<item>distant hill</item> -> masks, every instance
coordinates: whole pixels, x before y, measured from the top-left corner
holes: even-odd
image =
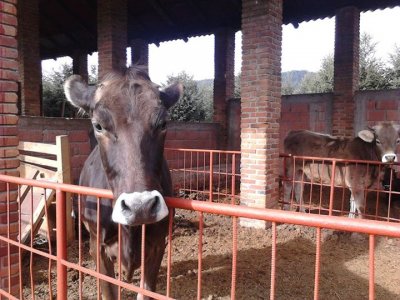
[[[211,86],[212,88],[213,86],[213,79],[204,79],[202,80],[198,80],[196,81],[199,88],[206,88]]]
[[[282,82],[290,82],[290,85],[297,87],[302,81],[307,74],[312,72],[310,72],[305,70],[294,70],[292,71],[282,72]]]
[[[291,90],[297,90],[306,75],[312,73],[312,72],[304,70],[294,70],[292,71],[282,72],[282,87],[290,87]],[[205,79],[201,80],[197,80],[198,87],[201,89],[211,90],[212,92],[213,86],[213,79]]]

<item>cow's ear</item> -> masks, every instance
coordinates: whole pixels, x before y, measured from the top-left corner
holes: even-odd
[[[374,133],[370,130],[363,130],[358,132],[358,137],[362,139],[362,140],[366,142],[371,143],[374,141],[375,137]]]
[[[164,90],[160,91],[160,98],[162,101],[165,107],[168,109],[176,103],[180,98],[183,94],[183,85],[180,83],[175,83],[165,88]]]
[[[94,96],[95,88],[94,86],[90,86],[78,75],[71,75],[66,81],[64,85],[64,90],[66,97],[69,102],[75,106],[80,108],[87,112],[89,111]]]

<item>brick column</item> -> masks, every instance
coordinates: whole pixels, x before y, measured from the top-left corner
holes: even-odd
[[[17,128],[18,117],[17,116],[18,67],[17,32],[17,0],[0,0],[0,173],[19,176],[17,169],[19,164],[18,155],[18,151],[16,147],[18,143]],[[15,186],[9,185],[10,196],[7,200],[7,187],[5,183],[0,182],[0,235],[16,240],[18,235],[18,219],[17,190]],[[20,275],[18,272],[18,249],[14,247],[8,248],[7,244],[0,242],[0,288],[16,296],[19,294],[19,283]],[[11,292],[9,289],[9,272],[11,275]],[[6,225],[10,222],[10,228]]]
[[[267,208],[276,207],[279,195],[278,187],[279,167],[279,128],[281,104],[281,54],[282,32],[282,0],[242,0],[242,50],[243,56],[241,86],[241,149],[242,153],[241,162],[241,200],[243,205]],[[264,222],[241,219],[241,224],[246,226],[263,227],[267,226]]]
[[[75,51],[72,58],[73,60],[73,74],[77,74],[81,76],[84,80],[88,81],[88,62],[87,53],[83,51],[79,50],[78,50],[76,51]]]
[[[337,10],[336,15],[335,41],[334,62],[334,90],[332,130],[333,135],[352,137],[354,136],[354,121],[355,105],[354,98],[355,92],[358,88],[359,84],[359,39],[360,17],[359,9],[352,7],[347,7]]]
[[[214,62],[215,66],[214,73],[214,91],[213,95],[214,107],[214,113],[213,120],[221,125],[220,147],[223,149],[227,147],[227,137],[228,133],[227,115],[227,103],[228,99],[232,98],[234,94],[234,61],[235,39],[235,32],[231,29],[226,28],[218,30],[215,34],[215,41]]]
[[[98,43],[99,79],[106,73],[112,70],[123,70],[126,66],[127,29],[127,0],[98,0],[97,21]]]
[[[146,67],[147,73],[148,71],[149,59],[149,49],[148,44],[145,40],[141,39],[135,39],[130,42],[131,50],[131,64],[134,65],[140,65]]]
[[[18,15],[19,27],[18,41],[19,45],[19,66],[21,89],[21,115],[40,116],[42,111],[41,104],[41,64],[39,38],[39,0],[30,0],[28,1],[19,1],[18,5],[19,17]]]

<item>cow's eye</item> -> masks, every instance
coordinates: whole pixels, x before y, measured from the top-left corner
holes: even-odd
[[[381,144],[380,140],[377,139],[376,142],[377,145],[380,145]]]
[[[93,126],[97,133],[98,131],[99,133],[103,131],[103,127],[98,123],[96,122],[91,123],[93,124]]]
[[[397,139],[396,142],[396,144],[400,144],[400,139]]]
[[[164,120],[162,120],[159,125],[160,130],[165,130],[167,126],[167,122]]]

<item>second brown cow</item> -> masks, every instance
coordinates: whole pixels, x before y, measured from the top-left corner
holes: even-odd
[[[381,123],[366,130],[360,131],[357,137],[352,139],[339,137],[303,130],[289,132],[284,141],[284,149],[285,153],[295,156],[302,156],[328,158],[336,158],[350,160],[360,160],[377,161],[385,163],[396,162],[397,160],[396,149],[400,142],[400,125],[387,122],[388,123]],[[371,187],[375,184],[378,184],[380,175],[379,166],[356,163],[338,163],[335,171],[334,182],[336,186],[343,186],[349,188],[351,193],[349,217],[361,217],[365,211],[364,202],[364,190]],[[285,181],[284,186],[284,200],[286,204],[290,201],[293,186],[294,188],[294,196],[300,207],[300,211],[304,211],[303,196],[303,188],[304,184],[302,181],[303,175],[314,182],[319,182],[323,184],[330,184],[332,177],[332,166],[311,160],[292,159],[287,163],[286,175],[293,178],[295,184],[289,181]]]

